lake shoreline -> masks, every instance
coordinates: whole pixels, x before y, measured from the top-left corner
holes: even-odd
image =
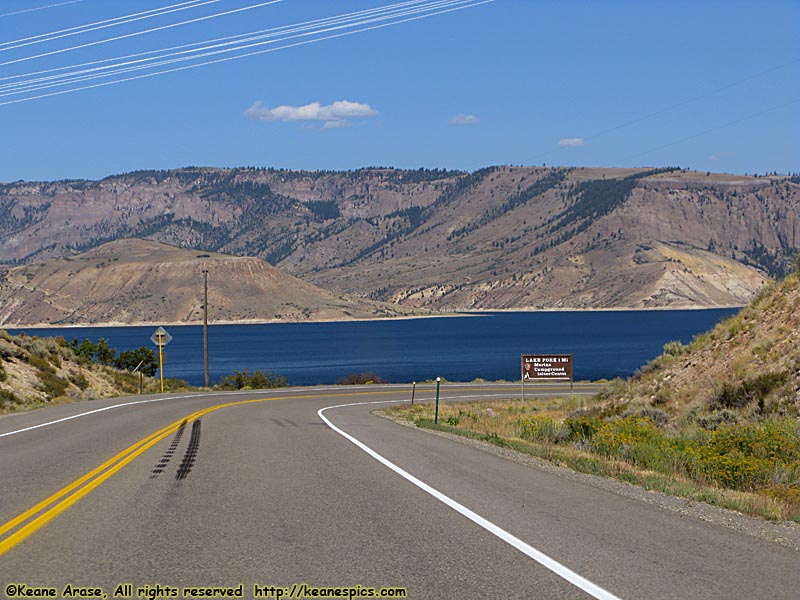
[[[495,380],[515,380],[519,375],[520,355],[540,353],[574,354],[575,380],[596,380],[627,376],[662,352],[665,343],[678,340],[684,343],[736,312],[730,309],[709,310],[493,312],[449,313],[466,319],[441,317],[262,324],[216,324],[209,328],[209,376],[214,381],[240,370],[259,370],[284,375],[292,385],[334,384],[351,373],[373,373],[388,382],[423,381],[440,376],[450,381]],[[180,326],[164,325],[174,338],[167,349],[166,370],[169,377],[176,377],[198,386],[203,380],[203,324],[184,324]],[[8,332],[24,331],[30,336],[105,340],[119,352],[149,346],[154,325],[139,326],[69,328],[59,327],[27,328]]]
[[[439,318],[490,316],[494,314],[525,313],[570,313],[641,312],[676,311],[699,311],[723,309],[727,310],[740,309],[745,305],[725,305],[721,306],[651,307],[576,308],[519,308],[497,309],[476,309],[443,313],[386,317],[342,318],[297,320],[277,319],[213,320],[208,321],[209,327],[222,325],[306,324],[399,321]],[[102,322],[94,322],[63,324],[42,323],[28,324],[1,324],[0,329],[9,330],[40,329],[65,329],[161,326],[169,327],[182,326],[202,326],[203,322],[199,321],[170,321]]]

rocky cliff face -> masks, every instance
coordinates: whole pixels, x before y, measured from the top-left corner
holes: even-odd
[[[138,236],[181,246],[262,258],[301,279],[339,293],[411,306],[440,309],[658,307],[739,305],[746,303],[767,278],[785,275],[799,246],[800,184],[797,178],[728,176],[669,169],[574,169],[494,166],[471,173],[430,170],[365,169],[348,172],[299,172],[257,169],[186,169],[125,174],[96,182],[13,183],[0,186],[0,262],[28,264],[48,257],[66,257],[110,240]]]

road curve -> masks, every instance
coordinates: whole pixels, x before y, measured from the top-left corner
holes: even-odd
[[[532,468],[426,432],[403,427],[371,414],[376,408],[410,398],[408,386],[332,387],[257,392],[202,393],[118,399],[59,406],[0,419],[0,584],[6,596],[53,587],[61,597],[66,585],[100,588],[110,599],[118,584],[132,584],[132,596],[121,587],[117,597],[159,597],[155,587],[242,586],[245,597],[253,597],[255,584],[266,597],[277,597],[274,586],[405,587],[409,598],[793,598],[800,587],[797,550],[671,511],[551,471]],[[442,391],[442,401],[486,397],[515,397],[519,387],[494,384],[446,385]],[[433,386],[417,386],[417,399],[431,399]]]

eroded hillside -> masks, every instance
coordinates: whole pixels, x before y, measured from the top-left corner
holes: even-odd
[[[653,407],[663,411],[675,421],[694,422],[710,428],[726,422],[746,422],[776,417],[799,417],[800,413],[800,276],[796,273],[779,282],[765,287],[751,304],[710,331],[700,335],[687,347],[675,341],[666,345],[664,354],[642,369],[639,375],[620,387],[613,397],[615,402],[633,406],[639,405]]]
[[[0,414],[28,409],[48,403],[87,400],[127,394],[138,393],[140,381],[138,376],[80,358],[70,349],[63,338],[39,338],[23,335],[13,336],[0,329]],[[145,391],[155,391],[155,380],[146,376],[142,381]]]
[[[411,306],[438,309],[662,307],[743,305],[769,277],[784,276],[799,245],[800,185],[796,178],[731,176],[672,169],[598,169],[526,167],[491,167],[471,173],[434,170],[411,171],[381,168],[342,172],[194,168],[129,173],[97,181],[21,182],[0,186],[0,261],[29,263],[48,257],[64,257],[114,239],[139,236],[180,246],[262,258],[297,277],[332,291]]]
[[[329,292],[284,273],[259,258],[233,256],[178,248],[149,240],[126,239],[108,243],[79,255],[11,268],[0,275],[0,324],[15,326],[80,324],[197,323],[203,319],[203,269],[208,272],[209,314],[212,322],[237,321],[297,320],[393,317],[420,311],[362,299],[353,299]]]

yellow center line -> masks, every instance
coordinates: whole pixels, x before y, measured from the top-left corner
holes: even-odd
[[[135,443],[37,504],[6,523],[0,526],[0,537],[27,521],[28,523],[0,542],[0,556],[29,536],[49,521],[85,496],[150,448],[174,432],[184,423],[189,423],[209,413],[228,407],[261,402],[294,399],[317,399],[344,396],[350,397],[359,396],[394,395],[403,390],[379,391],[370,391],[301,395],[260,398],[224,403],[196,411],[176,421]],[[508,387],[501,388],[481,387],[475,392],[498,391],[507,391]],[[462,390],[448,390],[454,392]]]
[[[57,503],[0,542],[0,556],[28,537],[45,524],[96,488],[140,455],[178,429],[183,422],[189,423],[209,413],[228,407],[261,402],[294,399],[324,398],[328,397],[396,394],[398,391],[368,391],[362,392],[259,398],[226,403],[202,409],[180,419],[135,443],[68,485],[6,523],[0,526],[0,535],[4,534],[26,521],[57,501]]]
[[[21,541],[36,530],[100,484],[146,450],[178,429],[180,425],[184,420],[188,423],[212,411],[207,409],[192,414],[143,439],[116,455],[88,473],[0,527],[0,535],[6,533],[38,513],[43,509],[82,485],[112,465],[117,464],[76,492],[69,496],[4,540],[0,544],[0,555]],[[221,405],[212,409],[222,408],[227,405]]]

